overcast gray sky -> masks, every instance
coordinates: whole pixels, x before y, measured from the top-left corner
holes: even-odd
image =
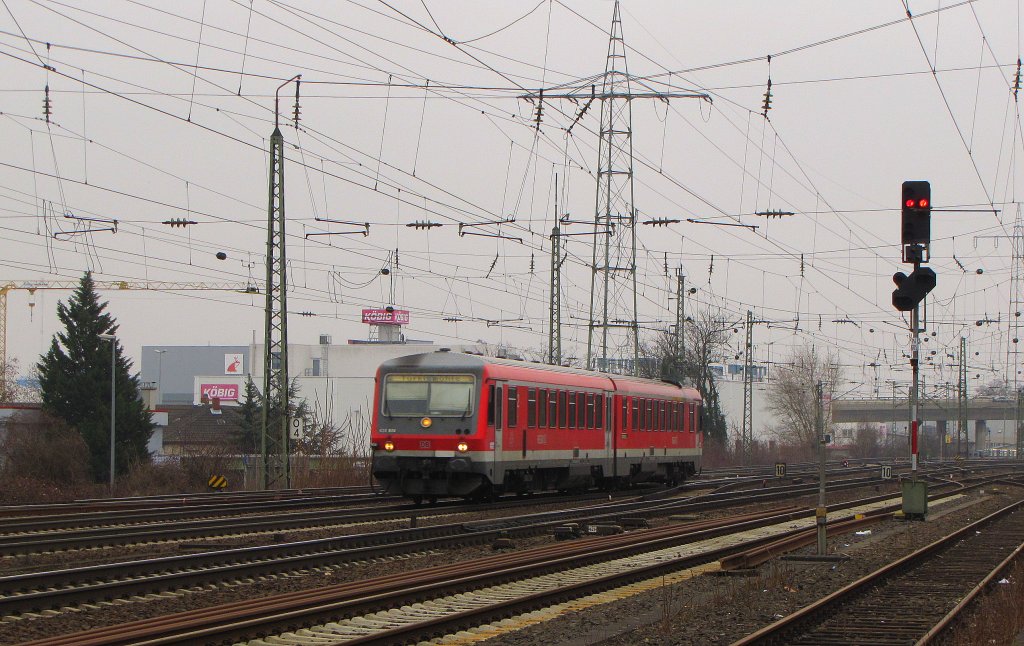
[[[408,336],[454,342],[482,340],[540,349],[546,342],[549,248],[557,174],[560,210],[579,220],[593,220],[599,110],[595,106],[567,133],[583,103],[547,100],[538,130],[535,105],[517,97],[542,87],[586,88],[604,70],[612,1],[284,0],[95,1],[6,0],[1,14],[0,281],[75,279],[90,267],[98,280],[205,282],[263,280],[267,194],[267,140],[273,128],[273,90],[294,74],[302,74],[300,130],[291,127],[294,84],[282,90],[282,126],[287,145],[286,187],[292,342],[366,337],[359,310],[389,302],[413,311]],[[638,229],[639,320],[648,331],[674,321],[675,267],[697,288],[687,307],[714,307],[737,321],[750,309],[769,324],[755,326],[756,361],[784,361],[794,346],[832,346],[840,350],[849,387],[868,393],[888,379],[908,380],[906,321],[891,308],[892,274],[899,269],[899,184],[905,179],[930,179],[935,207],[985,210],[933,215],[932,263],[940,282],[929,302],[928,383],[955,382],[958,338],[967,336],[976,383],[1018,377],[1012,249],[1021,130],[1013,86],[1020,54],[1020,7],[998,0],[935,2],[902,2],[697,2],[626,0],[621,9],[630,72],[654,88],[708,92],[713,100],[634,101],[635,205],[643,218],[679,218],[680,224]],[[262,326],[262,298],[226,292],[105,292],[128,350],[137,360],[141,345],[247,343]],[[55,304],[69,292],[36,292],[9,293],[8,349],[25,366],[34,362],[57,328]],[[568,355],[584,356],[590,279],[590,238],[579,235],[567,243],[564,345]],[[515,223],[471,229],[512,238],[458,236],[458,226],[515,217]],[[357,229],[316,218],[370,223],[369,235],[305,236]],[[117,233],[51,234],[109,226],[87,218],[118,219]],[[398,249],[398,270],[385,279],[378,272]],[[687,223],[686,218],[752,225],[758,229]],[[769,76],[773,97],[767,121],[760,112]],[[185,229],[160,224],[175,217],[198,222]],[[42,117],[47,84],[53,113],[48,125]],[[795,213],[771,220],[754,213],[769,209]],[[445,225],[427,230],[405,226],[425,220]]]

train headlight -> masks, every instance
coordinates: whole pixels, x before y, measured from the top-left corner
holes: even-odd
[[[469,447],[467,443],[465,442],[461,442],[457,444],[457,450],[460,452],[467,452]]]
[[[425,428],[430,428],[432,425],[432,419],[429,417],[425,417],[420,420],[421,427]]]
[[[395,447],[394,443],[390,441],[388,441],[384,443],[384,449],[389,452],[393,451]]]

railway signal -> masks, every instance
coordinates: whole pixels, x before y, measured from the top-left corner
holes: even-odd
[[[929,181],[904,181],[902,185],[902,224],[901,229],[903,246],[912,245],[928,245],[930,241],[931,196],[930,185]]]
[[[892,294],[892,304],[899,311],[913,311],[930,291],[936,286],[937,280],[936,274],[931,268],[918,266],[908,275],[902,272],[894,273],[893,280],[897,287]]]

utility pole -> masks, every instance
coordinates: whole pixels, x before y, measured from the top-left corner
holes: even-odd
[[[965,337],[961,337],[960,342],[958,372],[958,390],[957,388],[958,402],[957,439],[957,455],[963,457],[968,447],[967,436],[967,426],[968,422],[967,409],[967,373],[966,350],[966,341]]]
[[[287,284],[284,152],[283,136],[279,127],[279,93],[282,88],[292,82],[296,82],[296,101],[294,115],[297,127],[298,115],[299,82],[300,74],[279,85],[275,94],[275,128],[270,139],[269,196],[267,234],[265,322],[263,376],[263,402],[261,420],[262,490],[290,488],[289,449],[289,385],[287,347]]]
[[[912,340],[911,365],[912,369],[912,380],[910,396],[910,438],[911,460],[911,480],[916,482],[918,466],[919,416],[919,390],[920,368],[919,364],[920,342],[920,305],[916,305],[912,311],[911,320],[911,325],[913,333]]]
[[[676,271],[677,284],[676,297],[677,301],[676,314],[676,321],[674,341],[674,354],[676,359],[680,366],[680,370],[685,369],[685,277],[682,267],[678,267]]]
[[[634,180],[631,105],[637,99],[699,98],[711,100],[706,93],[678,91],[658,92],[633,90],[630,84],[646,87],[644,83],[629,75],[618,0],[614,4],[604,73],[587,85],[573,88],[564,86],[532,92],[521,97],[538,103],[538,118],[544,100],[567,100],[583,105],[572,126],[579,122],[595,101],[600,102],[600,119],[591,282],[587,348],[587,368],[607,371],[614,365],[618,371],[629,363],[620,360],[630,357],[634,374],[639,364],[639,328],[637,316],[636,257],[636,228],[637,214],[634,199]]]
[[[1019,388],[1016,393],[1016,412],[1015,416],[1016,420],[1015,427],[1016,431],[1015,438],[1015,456],[1017,460],[1024,460],[1024,434],[1022,434],[1022,422],[1021,417],[1022,401],[1024,394]]]
[[[819,464],[819,482],[818,505],[816,512],[817,555],[824,556],[827,552],[827,543],[826,528],[827,518],[826,495],[826,440],[824,430],[824,407],[823,400],[824,396],[823,385],[819,380],[815,387],[816,413],[815,420],[816,434],[818,442]]]
[[[753,355],[752,333],[754,321],[752,311],[748,310],[746,314],[744,361],[743,382],[743,401],[742,440],[743,464],[747,465],[751,460],[752,442],[752,430],[753,424],[752,413]]]

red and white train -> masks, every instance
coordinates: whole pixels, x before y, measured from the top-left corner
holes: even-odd
[[[377,371],[371,436],[373,475],[387,492],[407,496],[417,502],[445,497],[488,499],[500,493],[614,487],[650,480],[675,483],[700,470],[703,439],[700,427],[701,400],[697,390],[668,383],[562,367],[452,352],[442,349],[437,352],[406,356],[384,362]]]

